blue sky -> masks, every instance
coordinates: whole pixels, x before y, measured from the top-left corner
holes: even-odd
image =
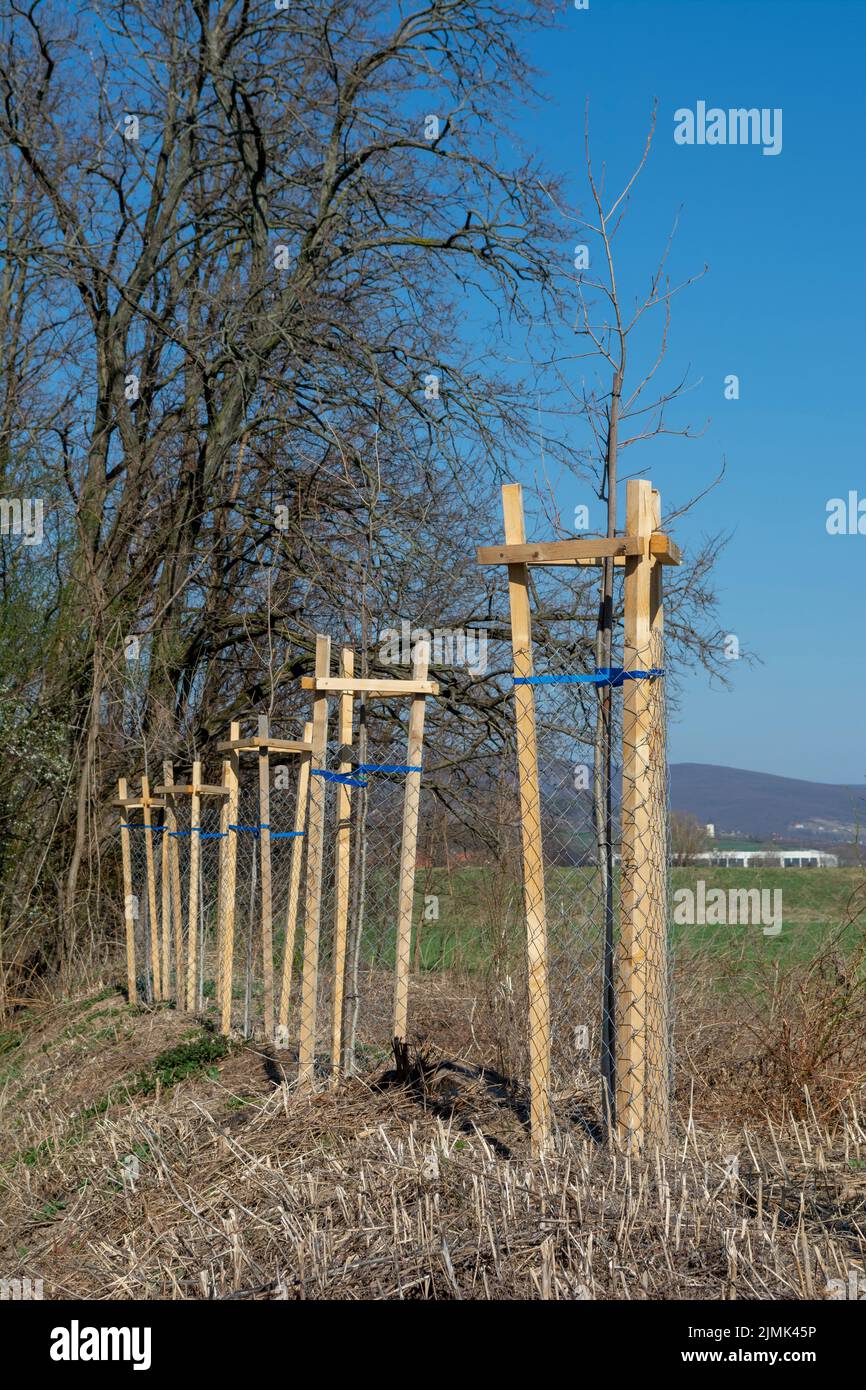
[[[760,658],[760,664],[730,663],[732,689],[713,689],[701,674],[685,677],[681,712],[671,730],[671,760],[717,763],[827,782],[858,782],[866,772],[863,692],[866,685],[866,631],[863,620],[866,535],[828,536],[826,502],[854,490],[866,499],[863,434],[866,181],[866,94],[863,77],[866,6],[858,0],[724,0],[591,0],[588,12],[563,4],[563,28],[537,37],[532,48],[546,102],[520,118],[521,135],[555,170],[574,171],[569,192],[586,207],[582,111],[589,96],[594,160],[606,160],[612,188],[639,157],[654,96],[660,101],[653,153],[636,189],[621,252],[629,287],[643,288],[678,208],[683,207],[670,270],[675,281],[709,264],[709,273],[674,302],[668,363],[701,384],[689,394],[676,419],[708,428],[698,442],[671,438],[626,451],[627,468],[648,467],[667,509],[702,489],[726,459],[725,481],[674,532],[684,546],[719,528],[734,533],[717,571],[722,624]],[[675,110],[701,101],[712,107],[781,107],[782,153],[766,157],[758,146],[680,146],[673,141]],[[723,378],[730,372],[740,376],[740,400],[725,401]],[[591,530],[603,529],[599,503],[591,512]],[[564,255],[576,239],[564,228]]]

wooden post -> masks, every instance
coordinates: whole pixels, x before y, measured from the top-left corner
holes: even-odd
[[[649,772],[652,837],[652,926],[647,954],[648,995],[648,1130],[660,1144],[668,1139],[670,1126],[670,1066],[669,959],[667,884],[668,855],[666,713],[663,681],[649,682],[650,758]],[[650,663],[652,668],[664,669],[663,596],[664,565],[654,558],[650,575]],[[661,504],[658,490],[652,489],[652,517],[654,529],[659,530],[661,523]]]
[[[133,1005],[137,1004],[137,987],[135,945],[135,916],[129,831],[125,827],[128,823],[128,810],[124,807],[120,807],[121,825],[121,849],[124,895],[124,914],[126,946],[128,994],[128,1002]],[[118,797],[122,801],[127,799],[127,782],[124,777],[118,780]]]
[[[543,1152],[550,1134],[550,1016],[548,970],[548,949],[540,795],[534,695],[532,685],[514,685],[522,846],[524,898],[527,933],[531,1138],[533,1155]],[[529,573],[526,563],[508,564],[514,678],[524,678],[533,675]],[[506,544],[526,544],[521,486],[509,483],[502,488]]]
[[[228,827],[237,824],[239,801],[239,758],[236,750],[228,750],[225,765],[225,777],[229,795],[224,805],[223,818],[225,822],[226,837],[222,842],[225,848],[221,866],[225,874],[220,886],[221,927],[220,958],[220,1029],[225,1035],[231,1031],[232,1015],[235,896],[237,864],[237,833]],[[240,727],[238,722],[231,722],[229,740],[240,739]]]
[[[663,686],[650,678],[623,682],[622,917],[616,964],[616,1122],[629,1143],[666,1136],[669,1120],[669,1029],[666,877],[667,855],[665,736]],[[567,567],[611,563],[625,567],[625,671],[663,668],[662,565],[682,563],[678,545],[660,530],[660,499],[646,481],[628,484],[626,536],[526,543],[519,485],[503,487],[506,544],[476,550],[479,564],[508,564],[515,677],[532,675],[528,566],[534,565]],[[515,687],[530,994],[530,1057],[533,1146],[537,1153],[549,1128],[549,1011],[547,973],[547,942],[534,703],[531,685]]]
[[[621,925],[617,964],[617,1126],[628,1147],[639,1149],[664,1138],[668,1117],[667,962],[663,700],[653,681],[641,679],[623,682],[623,755],[621,885]],[[626,531],[645,542],[644,553],[626,558],[624,589],[624,670],[647,670],[660,664],[663,611],[660,564],[650,555],[649,541],[658,513],[658,499],[647,480],[631,480],[627,485]]]
[[[306,825],[310,776],[311,754],[305,754],[299,764],[293,838],[290,868],[282,979],[276,1042],[281,1046],[288,1046],[288,1022],[298,915],[300,880],[304,849],[304,834]],[[312,743],[313,733],[313,723],[309,722],[304,725],[303,738],[304,743]]]
[[[407,1032],[411,937],[413,915],[421,780],[421,768],[426,697],[418,694],[412,698],[410,706],[406,766],[419,769],[405,774],[403,818],[402,826],[396,951],[393,1035],[395,1041],[405,1042]],[[425,682],[428,672],[430,650],[428,642],[420,642],[416,647],[411,679]]]
[[[336,804],[335,890],[333,1019],[332,1024],[332,1073],[335,1080],[339,1077],[341,1065],[343,1000],[349,901],[349,883],[351,848],[351,787],[340,783],[337,787]],[[339,699],[338,732],[340,755],[339,771],[348,776],[352,771],[351,750],[353,731],[353,694],[345,691]],[[354,655],[350,648],[342,648],[339,674],[350,679],[354,671]]]
[[[264,1032],[267,1039],[271,1040],[274,1035],[274,993],[271,858],[270,821],[270,770],[269,753],[267,747],[261,747],[258,754],[259,794],[259,842],[261,881],[261,923],[263,971]],[[258,738],[265,739],[269,738],[269,722],[266,714],[258,717]]]
[[[317,1006],[324,827],[326,796],[325,778],[313,774],[325,766],[327,749],[328,697],[327,692],[316,692],[313,706],[313,739],[307,844],[303,971],[299,1054],[299,1083],[308,1084],[314,1080],[317,1022]],[[330,637],[316,635],[315,675],[327,678],[330,672]]]
[[[223,900],[226,877],[226,857],[228,849],[229,797],[230,763],[229,755],[227,753],[223,761],[221,784],[226,794],[220,805],[218,869],[216,916],[217,950],[215,989],[215,1002],[218,1009],[222,998],[223,924]],[[201,967],[203,972],[205,962],[202,960]],[[204,956],[204,940],[201,947]]]
[[[193,762],[192,783],[174,784],[172,763],[167,760],[164,764],[165,784],[156,790],[165,796],[166,816],[170,845],[172,918],[175,923],[175,965],[177,1006],[192,1011],[196,1008],[196,970],[199,963],[199,917],[201,909],[200,878],[201,851],[200,846],[200,831],[201,795],[228,797],[228,788],[202,784],[201,779],[201,762]],[[182,888],[177,835],[170,833],[177,828],[176,809],[178,796],[190,796],[190,859],[189,929],[190,945],[189,962],[185,974],[183,951],[183,917]],[[225,871],[221,858],[219,889],[223,886]],[[218,989],[217,1000],[222,997]]]
[[[200,837],[201,819],[201,798],[197,789],[201,784],[201,762],[197,760],[192,763],[192,789],[190,807],[190,842],[189,865],[186,1003],[187,1010],[193,1013],[196,1009],[197,997],[197,960],[201,849]]]
[[[182,893],[178,839],[176,833],[177,829],[176,798],[171,794],[166,792],[165,829],[163,839],[167,846],[171,903],[171,916],[174,932],[175,960],[175,1000],[177,1009],[184,1009],[183,939],[183,924]],[[166,786],[171,786],[173,782],[173,765],[169,759],[163,762],[163,775]],[[168,980],[168,969],[164,963],[164,978]],[[163,863],[167,859],[164,852]],[[166,994],[170,992],[166,986]]]
[[[168,804],[163,813],[162,832],[160,836],[161,882],[161,978],[162,990],[165,1000],[169,1000],[171,995],[170,939],[171,935],[171,899],[170,862],[168,828]]]
[[[151,805],[149,778],[143,774],[141,781],[142,816],[144,829],[149,920],[150,924],[150,950],[154,1001],[160,1001],[163,997],[161,983],[159,941],[159,920],[157,909],[156,888]]]

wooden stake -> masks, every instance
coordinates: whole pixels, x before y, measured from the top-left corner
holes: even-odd
[[[335,1080],[339,1077],[341,1066],[342,1022],[348,917],[349,911],[349,883],[351,848],[351,787],[342,784],[337,786],[336,807],[334,963],[333,1021],[332,1026],[332,1073]],[[351,751],[353,732],[353,697],[351,692],[344,692],[339,699],[338,736],[341,753],[339,771],[347,776],[352,772]],[[345,678],[352,678],[354,669],[354,655],[350,648],[342,648],[339,674]]]
[[[621,921],[617,968],[617,1126],[628,1147],[640,1148],[663,1139],[667,1126],[667,1096],[668,1078],[666,1026],[667,950],[665,842],[663,778],[664,736],[661,695],[649,680],[634,680],[623,683],[623,739]],[[648,554],[626,560],[624,591],[624,670],[645,670],[657,665],[661,654],[662,610],[661,569]],[[649,481],[632,479],[627,485],[626,527],[630,534],[649,538],[659,511]]]
[[[168,834],[168,802],[163,813],[162,832],[160,836],[161,885],[161,980],[163,995],[167,1001],[171,998],[170,941],[171,935],[171,893],[169,839]]]
[[[514,685],[520,803],[525,913],[527,926],[527,950],[529,1010],[529,1049],[532,1152],[537,1155],[543,1152],[550,1135],[550,1016],[548,970],[548,945],[534,690],[531,685]],[[529,573],[526,563],[508,565],[514,676],[519,678],[533,675]],[[511,484],[502,487],[506,545],[526,543],[521,485]]]
[[[183,917],[179,846],[177,835],[173,832],[177,831],[176,797],[166,790],[165,829],[162,840],[167,841],[171,897],[171,916],[174,933],[175,959],[175,1000],[177,1009],[184,1009],[183,936]],[[173,784],[173,762],[166,760],[163,764],[163,774],[166,788]]]
[[[648,1064],[649,1068],[648,1125],[655,1140],[661,1144],[668,1140],[670,1124],[669,941],[667,891],[668,840],[667,831],[667,760],[664,685],[658,681],[649,683],[651,810],[652,835],[653,915],[647,962],[649,998],[648,1025]],[[657,555],[650,571],[650,666],[657,669],[664,669],[664,612],[663,593],[664,569]],[[661,525],[661,504],[658,490],[652,489],[652,520],[656,531]]]
[[[421,779],[421,770],[405,774],[404,800],[400,860],[393,1027],[392,1034],[396,1042],[405,1043],[407,1032],[411,937],[413,917]],[[410,706],[406,766],[420,768],[423,754],[423,738],[425,711],[425,696],[414,696]],[[426,682],[430,653],[429,643],[419,641],[415,650],[412,679],[418,682]]]
[[[308,1084],[314,1080],[317,1023],[317,1006],[324,828],[326,793],[325,778],[313,775],[317,769],[324,769],[327,751],[328,694],[316,693],[313,706],[313,740],[307,843],[303,971],[299,1056],[299,1083]],[[317,634],[316,645],[315,676],[328,678],[330,666],[330,638]]]
[[[229,821],[229,782],[230,778],[229,761],[230,753],[223,759],[222,776],[222,789],[227,793],[220,807],[217,897],[216,928],[217,937],[215,995],[215,1001],[218,1009],[222,998],[222,971],[224,924],[223,901],[226,878],[226,860],[229,836],[227,828]],[[204,941],[202,941],[202,955],[204,955]],[[204,960],[200,966],[204,971]]]
[[[201,813],[201,798],[197,789],[201,783],[201,761],[194,761],[192,767],[192,789],[190,807],[190,840],[188,906],[186,1006],[188,1011],[195,1012],[197,1003],[197,954],[199,927],[198,919],[199,909],[200,867],[201,848],[200,839]]]
[[[149,921],[150,921],[150,948],[153,995],[155,1002],[162,999],[159,944],[159,919],[157,911],[155,868],[154,858],[151,805],[149,779],[145,774],[141,779],[142,816],[144,829]]]
[[[227,1034],[231,1031],[232,1013],[235,899],[237,863],[237,832],[227,829],[231,825],[236,825],[239,805],[239,761],[237,752],[231,751],[227,756],[225,766],[226,783],[229,793],[224,809],[225,827],[228,835],[223,842],[225,849],[223,860],[225,878],[220,891],[221,916],[220,971],[220,1027],[222,1033]],[[239,738],[239,723],[233,721],[230,726],[230,739]]]
[[[274,993],[270,819],[270,775],[269,754],[267,744],[258,750],[259,796],[259,843],[261,878],[261,922],[263,969],[264,1023],[265,1036],[270,1040],[274,1035]],[[268,740],[269,722],[266,714],[258,717],[258,739]]]
[[[133,889],[129,830],[123,827],[128,823],[126,810],[122,806],[120,810],[121,826],[121,846],[124,899],[124,914],[126,946],[128,993],[128,1002],[133,1005],[137,1004],[137,987],[135,945],[135,904]],[[121,801],[127,799],[127,782],[124,777],[118,780],[118,796]]]
[[[311,755],[307,753],[299,764],[294,827],[295,835],[292,843],[282,979],[276,1042],[281,1046],[288,1046],[288,1024],[300,890],[300,880],[304,849],[304,834],[307,818]],[[311,721],[304,725],[303,741],[312,746],[313,726]]]

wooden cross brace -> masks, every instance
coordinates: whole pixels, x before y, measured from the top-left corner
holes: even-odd
[[[192,765],[190,783],[175,783],[170,779],[155,789],[172,802],[180,796],[190,796],[190,822],[189,887],[187,909],[187,942],[186,977],[184,983],[181,956],[178,948],[177,971],[177,1007],[193,1012],[202,1001],[198,998],[200,883],[201,847],[200,841],[201,823],[201,797],[227,798],[230,794],[227,786],[207,784],[202,781],[201,763],[197,758]],[[182,929],[180,923],[182,910],[178,893],[176,917],[176,944],[179,948]],[[176,845],[172,865],[175,881],[179,874]],[[164,772],[171,776],[171,764],[165,764]]]
[[[553,567],[596,566],[612,560],[615,565],[625,565],[629,558],[650,558],[661,564],[680,565],[682,558],[680,548],[665,533],[654,531],[647,535],[628,535],[620,537],[594,537],[535,543],[525,542],[478,548],[476,552],[477,561],[480,565],[517,564]]]
[[[111,804],[126,809],[140,809],[165,808],[166,801],[153,797],[149,794],[138,797],[117,797]],[[164,788],[156,789],[161,792],[165,790]]]
[[[313,676],[301,678],[301,688],[321,694],[340,694],[363,695],[369,698],[385,698],[403,695],[409,696],[436,695],[440,692],[438,683],[424,679],[387,679]]]
[[[200,783],[191,783],[187,784],[176,784],[160,785],[155,788],[157,793],[169,797],[185,795],[194,796],[219,796],[223,797],[228,795],[228,789],[222,786]]]
[[[624,666],[629,670],[662,665],[662,565],[682,563],[679,547],[660,529],[660,498],[647,480],[630,480],[627,486],[626,535],[527,543],[520,484],[509,484],[502,489],[506,544],[476,549],[479,565],[506,564],[508,569],[514,675],[530,1009],[529,1039],[532,1151],[542,1152],[550,1132],[550,1021],[547,930],[540,785],[537,746],[529,585],[529,566],[624,565]],[[652,682],[632,681],[623,690],[623,751],[621,924],[616,971],[616,1120],[622,1136],[637,1147],[662,1140],[668,1131],[668,1074],[667,929],[665,900],[664,751],[665,732],[661,698]]]
[[[439,694],[439,684],[428,679],[429,643],[418,644],[410,679],[353,677],[353,653],[343,649],[339,676],[330,675],[330,642],[322,636],[317,638],[315,675],[301,678],[301,689],[314,692],[313,773],[310,795],[310,836],[307,861],[307,904],[299,1066],[299,1079],[304,1084],[313,1079],[316,1030],[315,1004],[318,967],[318,937],[321,893],[321,842],[325,796],[324,778],[314,775],[324,770],[327,743],[328,697],[339,696],[340,716],[339,727],[340,775],[351,774],[352,702],[355,696],[365,699],[407,697],[411,700],[408,732],[407,767],[419,769],[422,755],[425,698]],[[420,769],[406,775],[400,855],[393,1030],[393,1035],[403,1041],[407,1031],[410,950],[420,795]],[[348,907],[350,793],[344,781],[337,793],[337,832],[334,1018],[332,1032],[332,1071],[335,1078],[339,1074],[342,1031],[339,1014],[344,996],[342,975],[345,965],[345,924]]]
[[[307,754],[313,751],[312,742],[301,740],[289,740],[272,738],[267,736],[231,739],[219,742],[217,746],[217,751],[225,752],[266,754],[270,752],[279,753],[294,753]]]

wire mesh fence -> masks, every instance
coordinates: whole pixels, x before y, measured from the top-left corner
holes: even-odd
[[[218,780],[193,825],[195,798],[176,796],[148,811],[144,794],[130,835],[137,957],[143,998],[176,1001],[212,1016],[221,1029],[274,1042],[298,1063],[299,1080],[379,1071],[408,1044],[422,1064],[445,1056],[490,1080],[528,1120],[539,1147],[552,1131],[577,1126],[597,1137],[614,1130],[642,1144],[665,1136],[670,1113],[671,1053],[667,781],[660,578],[647,550],[626,566],[622,589],[625,623],[613,636],[619,664],[595,670],[589,643],[567,610],[545,617],[533,646],[529,583],[511,578],[512,683],[495,676],[513,706],[506,757],[486,771],[473,761],[478,744],[453,738],[445,756],[422,755],[422,696],[373,704],[351,680],[352,654],[342,653],[343,682],[315,684],[313,721],[289,766],[234,725]],[[328,643],[318,639],[317,681],[331,670]],[[387,695],[399,694],[400,682],[385,681]]]
[[[176,798],[171,819],[160,809],[152,811],[149,824],[139,812],[130,812],[122,818],[130,840],[131,911],[134,933],[137,993],[149,1003],[165,1001],[205,1014],[214,1009],[217,956],[217,901],[219,881],[220,808],[213,800],[202,804],[197,832],[190,828],[190,801]],[[193,850],[194,832],[199,845]]]
[[[445,780],[407,772],[405,726],[368,717],[362,748],[331,744],[324,768],[314,1071],[370,1073],[388,1064],[393,1037],[403,823],[409,777],[417,778],[419,835],[412,867],[411,934],[408,939],[408,1040],[418,1053],[433,1051],[497,1073],[519,1105],[535,1085],[542,1086],[554,1127],[582,1126],[597,1135],[613,1117],[626,1124],[663,1124],[669,1066],[669,996],[666,899],[667,807],[662,680],[631,669],[604,681],[574,668],[582,661],[564,625],[546,627],[544,644],[535,648],[533,683],[515,683],[515,765],[483,788],[486,837],[473,837],[455,813]],[[172,1000],[221,1022],[221,940],[232,933],[229,1027],[244,1036],[269,1039],[296,1056],[300,1031],[307,915],[306,835],[311,777],[302,757],[288,765],[269,759],[266,811],[255,758],[237,759],[237,799],[201,798],[198,830],[193,830],[189,795],[152,811],[149,831],[140,812],[128,812],[139,992],[147,1000]],[[230,844],[235,857],[231,903],[226,865]]]
[[[405,772],[406,740],[397,738],[390,742],[378,740],[370,746],[366,760],[358,759],[359,777],[365,784],[354,793],[356,817],[352,859],[354,886],[352,901],[352,937],[347,984],[347,1039],[350,1044],[347,1066],[357,1071],[369,1070],[387,1060],[395,1032],[395,1020],[402,830],[406,795],[419,795],[419,815],[423,823],[427,797],[416,788],[422,774]],[[405,943],[404,975],[409,982],[408,1017],[413,1020],[416,1001],[412,984],[418,974],[418,961],[411,956],[417,945],[418,902],[413,891],[411,909],[414,938]],[[409,1036],[418,1036],[413,1022]],[[416,864],[413,856],[413,890]]]

